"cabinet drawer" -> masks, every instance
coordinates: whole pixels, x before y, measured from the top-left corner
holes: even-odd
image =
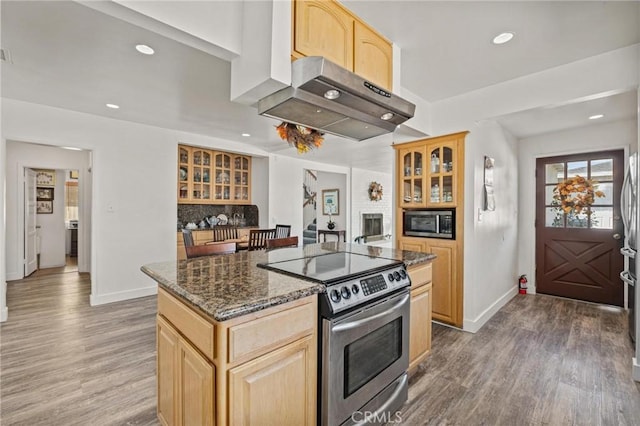
[[[413,267],[409,267],[408,271],[411,281],[412,288],[416,288],[432,281],[432,263],[428,263],[427,265],[420,265]]]
[[[249,359],[253,358],[301,337],[313,333],[316,325],[317,313],[314,304],[306,304],[230,327],[228,331],[229,363],[244,359]]]
[[[177,329],[181,331],[189,341],[211,360],[214,358],[214,325],[208,322],[164,290],[159,288],[158,295],[158,313],[164,317]]]

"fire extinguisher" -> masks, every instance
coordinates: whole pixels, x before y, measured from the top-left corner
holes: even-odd
[[[526,294],[527,292],[527,282],[528,282],[527,278],[525,274],[524,274],[520,276],[518,280],[519,290],[519,294]]]

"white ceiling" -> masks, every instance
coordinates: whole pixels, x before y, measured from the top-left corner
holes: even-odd
[[[277,121],[258,116],[255,108],[229,102],[230,63],[224,60],[102,13],[78,3],[66,1],[40,2],[3,0],[0,4],[2,11],[2,48],[10,51],[12,63],[2,62],[2,92],[4,97],[221,138],[249,144],[284,155],[298,156],[295,150],[279,139],[274,129]],[[640,42],[640,2],[505,2],[353,1],[342,2],[402,48],[402,86],[428,101],[432,102]],[[585,117],[595,111],[606,114],[604,120],[628,119],[636,116],[635,90],[611,97],[557,105],[507,115],[497,119],[515,135],[523,137],[585,125]],[[327,135],[324,146],[304,156],[307,160],[390,172],[393,154],[387,138],[356,142]],[[512,42],[502,46],[491,45],[490,38],[505,29],[517,34]],[[156,55],[142,56],[132,48],[137,42],[154,46]],[[419,137],[417,133],[406,130],[393,134],[396,141]],[[105,103],[120,104],[120,110],[106,109]],[[243,139],[245,131],[253,136]]]

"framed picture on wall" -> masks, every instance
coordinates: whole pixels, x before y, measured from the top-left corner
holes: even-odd
[[[36,209],[37,214],[52,214],[53,212],[53,201],[37,201],[37,211]]]
[[[323,215],[339,215],[339,189],[330,189],[326,190],[322,190],[322,201]]]
[[[55,186],[55,180],[56,174],[55,170],[36,170],[36,186]]]
[[[52,187],[37,187],[36,193],[37,201],[49,201],[54,199],[54,188]]]

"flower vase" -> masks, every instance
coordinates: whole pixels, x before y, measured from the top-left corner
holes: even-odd
[[[335,222],[329,222],[328,221],[327,226],[329,230],[333,230],[335,227]]]

